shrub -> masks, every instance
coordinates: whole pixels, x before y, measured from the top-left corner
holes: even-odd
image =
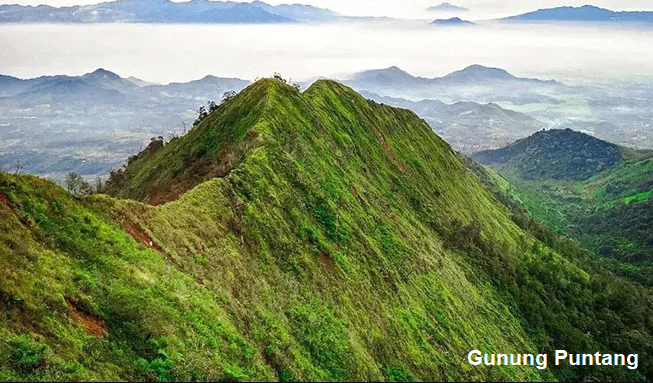
[[[23,373],[31,373],[38,369],[44,369],[46,362],[45,357],[47,350],[47,346],[40,343],[34,340],[30,337],[26,335],[22,335],[9,342],[11,349],[9,361],[10,365],[16,370]]]

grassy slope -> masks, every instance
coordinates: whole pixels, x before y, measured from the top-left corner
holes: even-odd
[[[370,103],[340,84],[320,81],[303,94],[279,82],[266,80],[253,85],[204,121],[195,131],[128,169],[116,194],[149,201],[187,192],[177,200],[158,207],[99,195],[79,202],[46,181],[1,175],[0,190],[10,203],[0,203],[6,229],[0,242],[2,269],[9,277],[0,281],[0,304],[9,308],[0,325],[0,333],[12,342],[0,345],[1,378],[226,379],[336,380],[587,379],[639,379],[650,374],[652,300],[648,292],[601,272],[578,255],[562,257],[520,229],[445,143],[411,112]],[[554,369],[555,377],[531,368],[472,368],[463,359],[472,347],[488,352],[551,351],[555,346],[581,351],[639,351],[642,365],[635,375],[625,370]],[[107,336],[101,340],[86,335],[74,321],[67,299],[76,310],[105,323]],[[225,177],[201,182],[212,175],[214,153],[220,162],[226,152],[234,160],[219,166]],[[264,106],[247,127],[237,124],[253,112],[248,106]],[[192,174],[177,165],[184,158],[197,172]],[[35,353],[41,358],[31,364],[20,361]]]

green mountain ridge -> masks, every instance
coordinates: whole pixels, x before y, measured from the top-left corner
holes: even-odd
[[[650,291],[616,277],[591,262],[581,250],[563,241],[545,244],[521,228],[447,144],[411,111],[375,104],[337,82],[319,81],[304,93],[278,80],[260,80],[220,106],[185,136],[134,157],[124,171],[114,174],[105,194],[77,199],[46,180],[0,173],[0,214],[4,230],[0,232],[0,305],[3,309],[0,331],[0,380],[279,380],[283,381],[544,380],[649,380],[652,376],[653,297]],[[616,368],[551,367],[546,372],[527,366],[473,367],[464,361],[472,348],[491,353],[531,353],[567,349],[574,352],[640,353],[639,371]]]

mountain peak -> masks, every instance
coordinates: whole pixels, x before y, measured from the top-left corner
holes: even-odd
[[[474,23],[466,20],[464,20],[458,17],[451,17],[453,18],[445,19],[438,19],[434,21],[431,23],[432,25],[449,26],[468,26],[475,25]]]
[[[398,162],[397,156],[383,137],[384,126],[389,129],[389,121],[410,121],[410,125],[416,130],[412,136],[430,133],[429,127],[413,113],[402,109],[390,110],[368,101],[349,87],[332,80],[319,80],[302,93],[292,86],[279,79],[263,79],[254,83],[201,119],[188,134],[169,143],[156,151],[146,151],[133,158],[123,172],[114,174],[108,184],[107,192],[113,195],[130,198],[158,205],[174,200],[201,183],[211,179],[225,177],[261,150],[273,151],[298,139],[298,135],[318,136],[327,141],[345,132],[352,134],[351,129],[359,130],[356,134],[364,134],[368,143],[374,140],[381,145],[373,148],[377,155],[387,155],[394,168],[399,169],[408,165]],[[387,120],[373,116],[383,112]],[[438,141],[438,145],[446,146],[443,141]],[[284,150],[294,151],[291,146]]]
[[[353,76],[357,80],[362,80],[373,79],[379,81],[414,80],[416,77],[396,66],[392,66],[387,68],[381,69],[369,70],[357,73]]]
[[[512,80],[517,78],[503,69],[474,64],[467,67],[459,71],[454,72],[442,78],[445,81],[453,81],[458,82],[462,81],[469,82],[473,81],[477,82],[503,80]]]
[[[426,11],[433,12],[465,12],[469,11],[469,9],[461,6],[455,5],[451,3],[447,2],[445,2],[438,5],[427,8]]]
[[[295,100],[299,93],[295,88],[279,80],[265,78],[251,84],[232,99],[224,103],[207,115],[200,117],[191,131],[183,137],[173,141],[155,151],[145,151],[132,158],[125,170],[113,175],[107,187],[107,192],[116,195],[144,201],[157,205],[171,201],[203,182],[213,178],[224,177],[236,167],[256,148],[260,146],[263,138],[268,136],[268,126],[265,122],[271,113],[284,114],[282,100]]]
[[[95,79],[112,80],[120,80],[121,78],[120,76],[113,72],[107,70],[103,68],[100,68],[90,73],[85,74],[85,75],[81,77],[86,79],[91,78]]]
[[[486,165],[495,165],[505,170],[514,171],[521,175],[526,179],[561,179],[584,180],[613,167],[627,159],[629,151],[624,148],[589,135],[569,129],[563,130],[546,130],[540,131],[527,138],[518,141],[502,149],[481,152],[474,155],[474,159]]]

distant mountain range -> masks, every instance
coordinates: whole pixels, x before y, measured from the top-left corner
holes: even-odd
[[[557,103],[555,99],[550,98],[547,94],[553,91],[568,88],[558,82],[516,77],[502,69],[488,67],[480,65],[472,65],[464,69],[439,78],[426,78],[414,76],[395,66],[389,68],[359,72],[342,81],[358,90],[364,90],[385,96],[398,97],[415,100],[437,98],[443,100],[459,101],[463,100],[485,103],[503,101],[508,101],[514,104],[541,103]]]
[[[532,12],[520,15],[509,17],[501,20],[509,22],[554,22],[559,21],[582,22],[609,22],[620,23],[624,22],[645,23],[649,23],[653,22],[653,12],[644,11],[634,12],[622,12],[614,11],[590,5],[579,7],[561,7],[546,9],[542,9]]]
[[[552,85],[562,85],[554,80],[545,81],[537,79],[525,78],[520,78],[513,75],[503,69],[489,67],[481,65],[472,65],[463,69],[439,78],[430,78],[416,77],[401,69],[395,66],[385,69],[372,70],[360,72],[353,75],[350,79],[346,81],[359,86],[367,84],[377,86],[390,86],[398,88],[417,85],[428,86],[436,85],[451,86],[477,85],[480,83],[493,83],[511,81],[541,84]]]
[[[215,99],[221,97],[224,91],[242,89],[250,83],[248,80],[222,78],[207,76],[202,79],[185,83],[173,83],[166,85],[154,85],[135,78],[127,79],[105,69],[99,69],[81,76],[46,76],[25,80],[7,76],[0,77],[0,104],[17,103],[27,100],[31,103],[44,103],[57,107],[67,107],[81,103],[85,104],[95,101],[105,104],[110,103],[121,103],[129,99],[145,103],[149,99],[173,98],[178,101],[191,100],[196,104],[198,99]]]
[[[443,19],[438,19],[432,22],[431,21],[431,25],[438,26],[471,26],[475,25],[475,23],[465,20],[463,20],[457,17],[453,17],[455,18]]]
[[[43,5],[36,6],[0,5],[0,23],[114,23],[118,22],[131,23],[284,23],[330,21],[344,17],[330,10],[299,4],[273,6],[260,1],[247,3],[200,0],[193,0],[189,2],[174,2],[167,0],[122,0],[86,6],[54,7]]]
[[[175,2],[168,0],[118,0],[94,5],[80,6],[54,7],[46,5],[33,6],[11,5],[0,5],[0,23],[190,23],[231,24],[325,22],[348,19],[365,19],[348,17],[327,9],[301,4],[284,4],[274,6],[261,1],[245,2],[198,0],[193,0],[186,2]],[[561,7],[541,10],[501,19],[506,22],[569,21],[620,22],[635,22],[646,23],[653,22],[653,12],[618,12],[589,5],[579,7]],[[426,9],[430,12],[465,12],[470,10],[447,2]],[[471,25],[458,18],[435,20],[434,25]]]
[[[135,78],[123,78],[112,72],[101,69],[81,76],[45,76],[32,79],[22,79],[0,75],[0,169],[10,170],[15,162],[20,162],[26,172],[60,179],[66,171],[74,171],[87,176],[105,173],[109,169],[120,164],[132,153],[152,137],[174,132],[178,134],[190,127],[197,116],[197,109],[211,100],[219,102],[226,91],[239,91],[251,83],[247,80],[209,76],[195,81],[162,85],[153,85]]]
[[[30,79],[21,79],[9,76],[0,76],[0,160],[0,169],[11,170],[14,162],[19,161],[28,172],[60,179],[63,171],[72,170],[87,176],[106,173],[108,169],[118,165],[152,137],[174,132],[179,133],[191,126],[197,115],[197,109],[210,100],[219,102],[226,91],[238,91],[250,84],[248,80],[210,76],[186,83],[152,84],[136,78],[124,78],[104,68],[79,76],[46,76]],[[509,80],[529,82],[538,80],[521,80],[500,69],[473,66],[439,79],[428,79],[413,76],[396,67],[359,73],[355,77],[358,90],[368,91],[369,97],[378,101],[411,109],[419,113],[438,132],[447,138],[457,150],[469,153],[480,150],[496,148],[543,128],[541,123],[523,114],[509,111],[495,104],[480,104],[471,102],[447,104],[434,100],[415,102],[399,98],[391,99],[371,92],[377,86],[408,90],[420,88],[428,91],[433,84],[440,89],[454,89],[504,83]]]
[[[455,5],[447,2],[445,2],[445,3],[427,8],[426,11],[431,12],[468,12],[469,10],[470,9],[464,7]]]
[[[449,104],[436,100],[430,100],[412,101],[400,98],[385,97],[369,92],[361,92],[364,96],[377,102],[412,110],[427,121],[436,133],[445,139],[455,149],[464,153],[469,154],[483,150],[500,148],[519,139],[530,135],[544,128],[543,123],[525,114],[506,109],[494,103],[484,104],[472,102],[458,102]]]

